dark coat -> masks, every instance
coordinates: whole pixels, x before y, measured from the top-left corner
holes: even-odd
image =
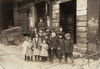
[[[56,37],[52,37],[50,40],[50,48],[57,49],[58,47],[58,38]]]
[[[58,40],[58,46],[60,49],[59,51],[58,49],[58,54],[64,54],[64,47],[65,49],[64,44],[64,40],[65,39],[61,38],[59,39]]]
[[[73,41],[71,39],[67,40],[65,38],[64,43],[65,47],[64,50],[65,48],[65,53],[69,53],[73,52]]]
[[[35,37],[35,31],[30,31],[30,37],[33,38]]]
[[[38,23],[38,28],[42,30],[42,29],[46,28],[46,24],[42,22],[43,23]]]

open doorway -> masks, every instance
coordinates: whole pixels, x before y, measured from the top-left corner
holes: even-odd
[[[45,7],[46,2],[44,1],[45,2],[40,2],[35,5],[36,9],[37,14],[36,12],[37,16],[37,22],[39,22],[39,18],[42,18],[44,23],[48,22],[47,21],[46,10],[46,5]]]
[[[63,31],[66,33],[70,33],[72,38],[75,44],[76,42],[76,1],[68,1],[70,2],[61,3],[60,6],[60,26],[64,27],[63,28]]]

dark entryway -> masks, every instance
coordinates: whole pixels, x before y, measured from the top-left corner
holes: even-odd
[[[70,33],[72,38],[74,41],[75,44],[76,42],[76,2],[74,1],[68,1],[70,2],[61,3],[60,6],[60,26],[64,27],[63,28],[63,31],[66,33]]]
[[[46,14],[46,2],[39,2],[41,3],[38,3],[35,5],[36,9],[37,14],[36,12],[37,16],[37,22],[39,22],[39,18],[42,18],[44,23],[46,23],[47,19]]]

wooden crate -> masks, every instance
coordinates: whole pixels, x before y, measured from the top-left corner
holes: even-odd
[[[12,28],[4,30],[1,31],[1,40],[3,44],[9,45],[14,44],[17,39],[19,42],[23,39],[22,30],[22,28],[20,27],[15,27],[13,28]]]

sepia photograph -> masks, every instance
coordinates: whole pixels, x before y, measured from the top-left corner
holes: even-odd
[[[100,0],[0,0],[0,69],[100,69]]]

